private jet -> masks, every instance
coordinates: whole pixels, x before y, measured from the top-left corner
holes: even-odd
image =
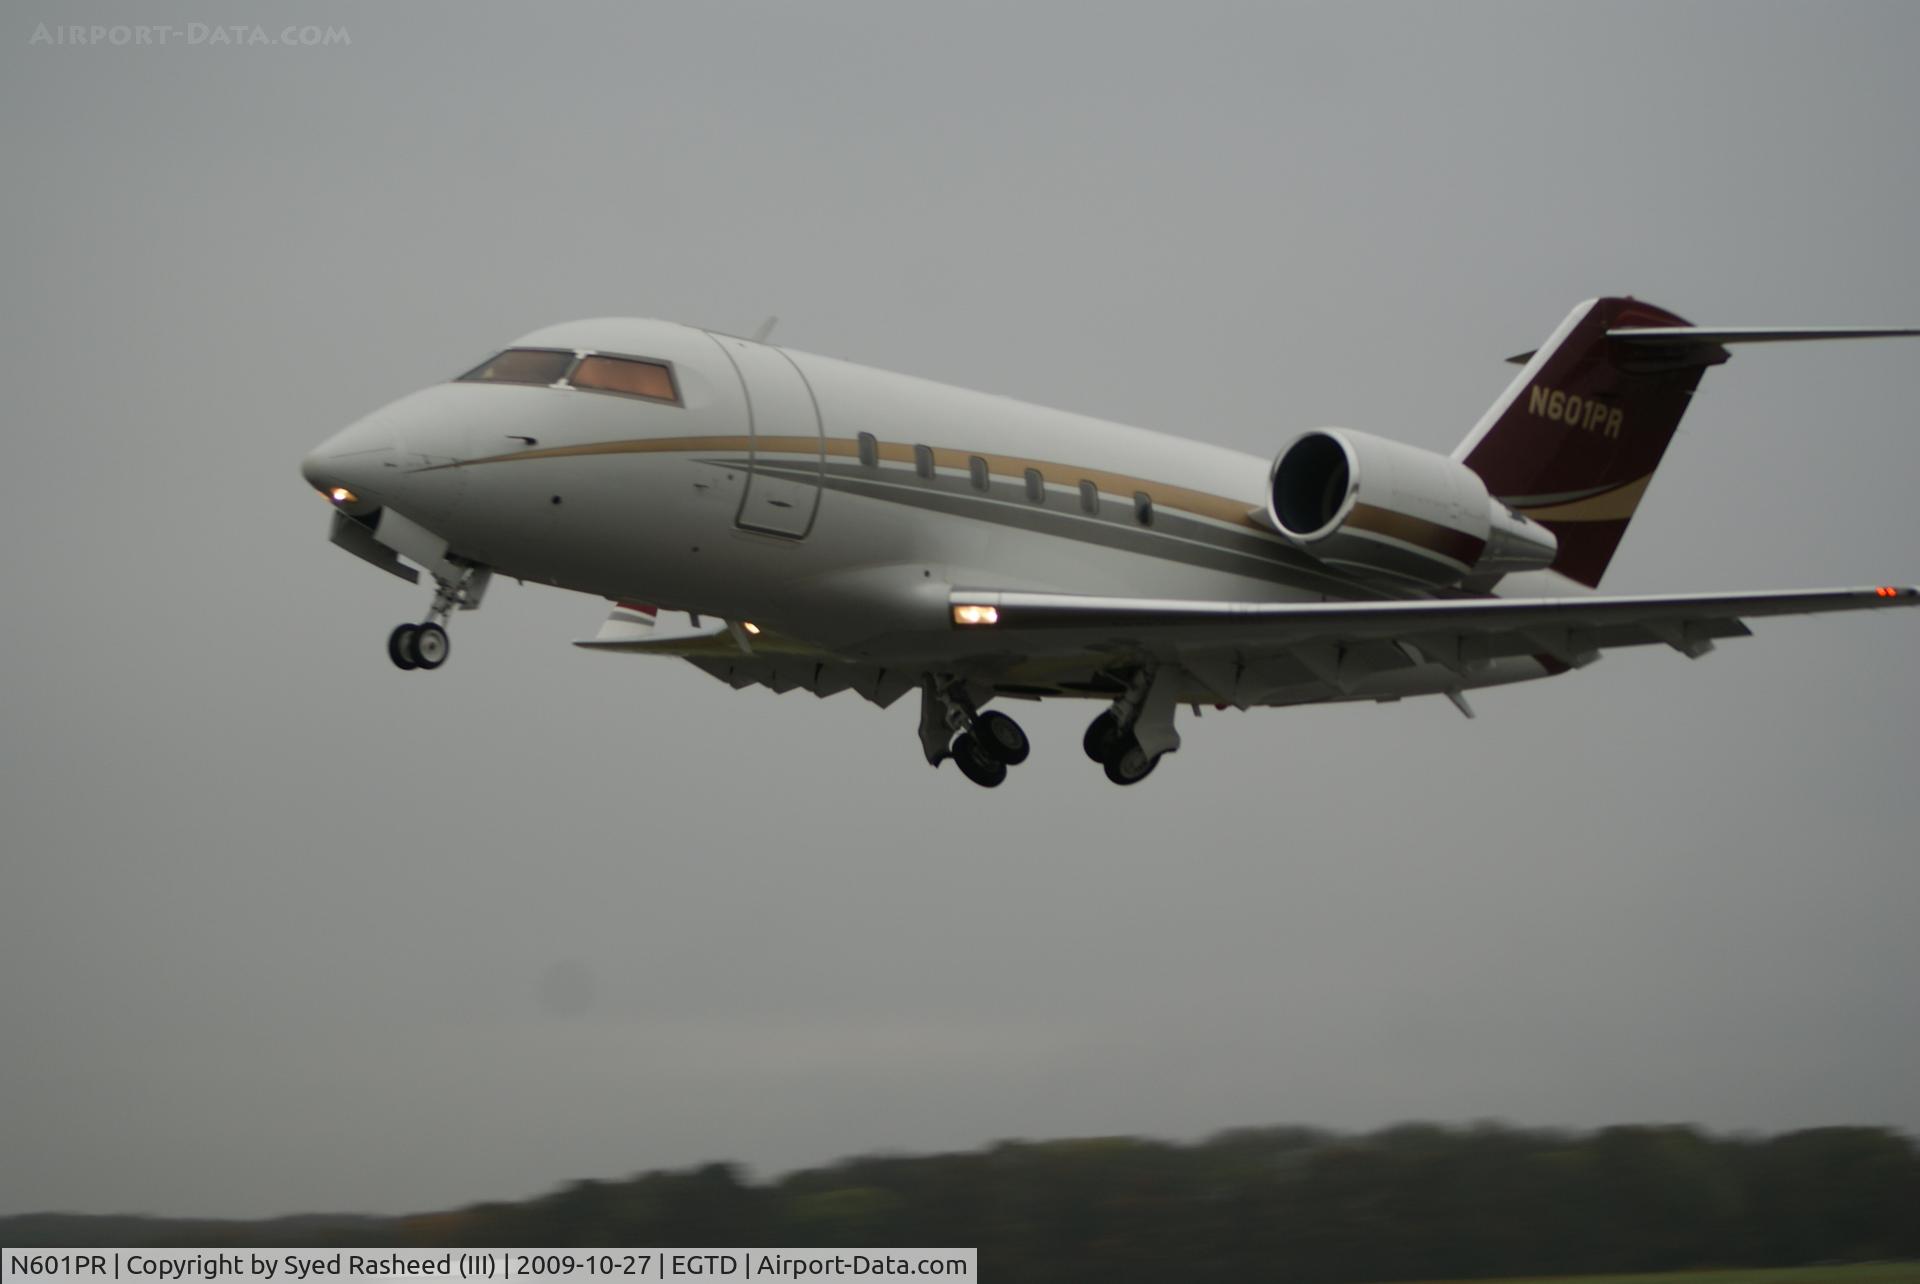
[[[992,788],[1030,755],[1025,730],[989,702],[1075,698],[1099,703],[1082,748],[1116,785],[1137,784],[1180,744],[1176,711],[1443,696],[1471,718],[1468,691],[1566,674],[1616,647],[1662,644],[1695,659],[1760,617],[1915,605],[1920,589],[1889,585],[1767,592],[1606,596],[1596,590],[1704,373],[1742,343],[1920,335],[1920,329],[1700,327],[1630,296],[1578,304],[1449,455],[1347,428],[1308,428],[1268,458],[867,367],[667,320],[581,320],[531,332],[464,373],[382,407],[325,441],[302,462],[302,476],[332,504],[331,542],[387,572],[435,588],[424,618],[392,629],[387,655],[401,670],[434,671],[446,663],[453,612],[478,608],[495,573],[607,599],[613,610],[586,649],[680,657],[734,687],[856,693],[882,707],[917,691],[922,754]],[[663,609],[690,621],[675,637],[655,627]]]

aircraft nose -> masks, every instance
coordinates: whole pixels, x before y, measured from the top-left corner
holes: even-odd
[[[469,409],[459,394],[471,388],[452,383],[423,389],[379,408],[347,426],[311,450],[301,464],[303,478],[336,505],[359,517],[379,508],[394,508],[416,521],[449,520],[458,506],[461,488],[457,465],[463,459]]]
[[[336,506],[354,513],[366,512],[380,505],[379,493],[383,485],[378,471],[392,456],[392,444],[382,436],[371,435],[364,420],[327,439],[308,453],[301,462],[300,469],[303,479]]]
[[[307,455],[301,462],[300,469],[302,477],[314,488],[323,492],[330,491],[335,485],[325,457],[318,449]]]

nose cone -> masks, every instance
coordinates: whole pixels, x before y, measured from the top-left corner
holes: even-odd
[[[328,466],[328,457],[323,448],[318,448],[303,459],[300,466],[301,475],[312,487],[323,492],[330,492],[337,484],[334,475]]]
[[[390,480],[381,473],[394,474],[397,441],[377,423],[378,415],[365,418],[321,443],[302,460],[300,470],[304,479],[338,507],[357,514],[378,507]]]
[[[316,447],[302,463],[302,477],[336,504],[359,516],[376,508],[390,508],[426,525],[454,518],[462,490],[460,462],[464,459],[474,386],[455,383],[423,389],[376,410]],[[480,395],[497,394],[499,389],[483,388]]]

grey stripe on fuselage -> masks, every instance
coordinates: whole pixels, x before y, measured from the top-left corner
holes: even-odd
[[[1072,511],[1035,504],[1026,497],[1024,485],[995,478],[986,493],[973,488],[970,479],[941,473],[928,480],[905,468],[854,466],[762,459],[752,465],[757,473],[805,483],[816,481],[836,491],[977,520],[1266,581],[1310,594],[1330,594],[1343,599],[1386,599],[1393,595],[1332,574],[1282,545],[1217,527],[1164,508],[1155,508],[1152,528],[1132,524],[1130,509],[1127,524],[1079,511],[1077,494],[1054,489],[1049,494],[1076,505]],[[740,460],[703,459],[712,466],[739,468]],[[1103,506],[1127,503],[1103,496]]]

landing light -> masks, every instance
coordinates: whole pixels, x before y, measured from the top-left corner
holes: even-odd
[[[760,635],[762,631],[759,626],[751,622],[743,622],[741,626],[745,632],[752,636],[756,636]]]
[[[356,502],[357,496],[347,488],[343,486],[335,486],[328,494],[332,502],[343,505]]]
[[[998,620],[997,608],[988,605],[963,604],[952,607],[952,616],[954,624],[975,626],[996,624]]]

